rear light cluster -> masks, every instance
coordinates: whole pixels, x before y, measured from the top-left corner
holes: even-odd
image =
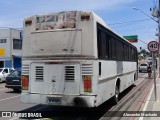
[[[28,90],[29,84],[29,76],[27,75],[22,75],[22,90]]]
[[[87,20],[87,21],[90,20],[90,13],[82,13],[81,15],[81,19],[82,21]]]
[[[83,76],[84,88],[84,92],[92,92],[92,77],[90,76]]]
[[[29,19],[25,21],[25,26],[31,26],[32,24],[32,20]]]

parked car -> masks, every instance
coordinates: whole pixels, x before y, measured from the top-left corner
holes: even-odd
[[[13,68],[0,68],[0,82],[1,82],[5,81],[7,76],[15,69]]]
[[[6,83],[5,87],[10,88],[14,90],[16,92],[21,90],[21,69],[19,68],[17,69],[15,69],[11,74],[6,77]]]
[[[147,72],[148,63],[147,65],[147,63],[144,63],[140,64],[139,68],[139,72]]]

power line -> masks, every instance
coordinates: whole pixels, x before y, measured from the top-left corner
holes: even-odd
[[[139,39],[138,40],[147,45],[147,43]]]
[[[143,20],[138,20],[130,21],[126,22],[128,21],[124,22],[122,22],[110,24],[107,24],[112,26],[116,25],[125,24],[134,23],[147,21],[152,19],[141,19]]]
[[[117,23],[111,24],[107,24],[114,27],[111,28],[116,28],[126,26],[132,24],[134,24],[138,22],[143,22],[148,20],[152,20],[150,19],[142,19],[144,20],[139,20],[127,22]],[[120,25],[120,24],[124,24],[125,25]],[[115,26],[115,25],[119,25],[120,26]]]

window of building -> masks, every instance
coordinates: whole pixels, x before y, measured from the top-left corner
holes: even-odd
[[[18,39],[13,39],[13,49],[20,50],[18,49],[22,49],[22,40]]]
[[[5,39],[0,39],[0,43],[6,43],[8,41]]]

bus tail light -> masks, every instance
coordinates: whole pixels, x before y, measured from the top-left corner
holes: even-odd
[[[29,84],[29,76],[27,75],[22,75],[22,90],[28,90]]]
[[[28,26],[32,25],[32,20],[29,20],[29,19],[25,21],[25,26]]]
[[[92,80],[91,76],[83,76],[84,88],[84,92],[92,92]]]
[[[87,21],[90,20],[90,13],[82,13],[81,15],[81,19],[82,21],[87,20]]]

